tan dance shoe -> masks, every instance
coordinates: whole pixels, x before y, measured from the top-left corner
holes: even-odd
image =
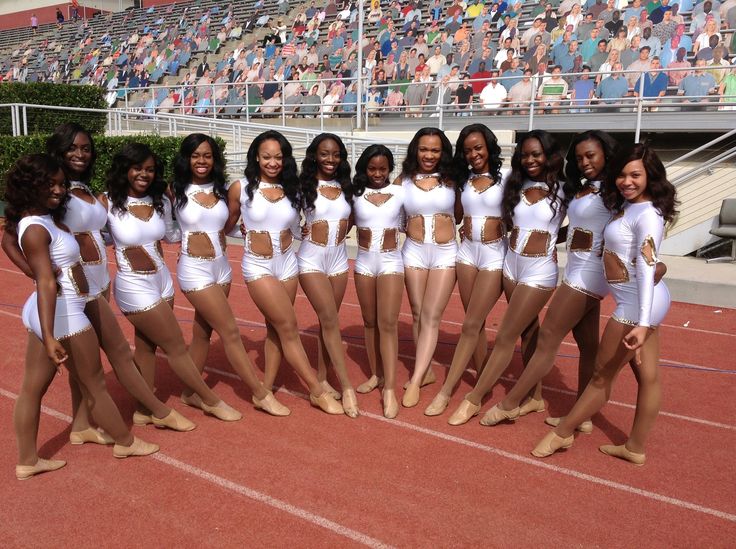
[[[415,385],[410,383],[406,389],[402,399],[402,406],[409,408],[416,406],[418,404],[420,397],[420,385]]]
[[[183,392],[180,397],[181,402],[186,405],[195,408],[202,409],[202,401],[200,396],[195,393],[186,396]]]
[[[348,389],[342,392],[342,404],[345,415],[352,418],[357,418],[360,414],[356,395],[354,389]]]
[[[531,397],[526,398],[519,407],[519,417],[525,416],[530,413],[543,412],[545,409],[545,400],[537,400]]]
[[[456,426],[467,423],[470,419],[478,414],[481,408],[481,405],[476,405],[465,398],[448,420],[448,424]]]
[[[383,398],[383,413],[385,418],[391,419],[395,418],[398,414],[399,410],[399,404],[394,390],[390,389],[384,389],[382,394]]]
[[[431,403],[427,407],[423,413],[427,416],[437,416],[442,414],[446,409],[449,404],[450,397],[441,392],[439,392],[433,399]]]
[[[537,445],[531,453],[536,457],[546,457],[550,456],[557,451],[561,449],[566,449],[572,446],[574,439],[574,435],[564,438],[559,436],[554,431],[550,431]]]
[[[270,390],[266,396],[260,400],[253,396],[252,401],[256,409],[259,409],[264,411],[271,415],[278,417],[284,417],[289,416],[291,412],[289,408],[285,406],[277,400]]]
[[[340,400],[341,398],[341,393],[334,389],[327,380],[324,380],[319,383],[321,384],[323,389],[329,393],[332,398],[336,400]]]
[[[139,426],[143,426],[148,425],[153,423],[152,416],[151,414],[146,414],[142,412],[135,410],[132,419],[134,425]]]
[[[109,435],[103,431],[101,431],[92,427],[90,427],[82,431],[71,432],[69,437],[71,445],[81,445],[87,443],[93,443],[103,445],[114,444],[114,439]]]
[[[146,456],[155,453],[159,451],[159,447],[157,444],[149,443],[135,437],[134,438],[133,443],[129,446],[115,444],[113,448],[113,455],[117,458],[125,458],[135,456]]]
[[[499,404],[495,404],[492,408],[488,410],[480,421],[480,424],[486,426],[493,426],[503,421],[507,420],[513,422],[520,416],[520,407],[517,407],[512,410],[504,410],[500,408]]]
[[[158,418],[152,415],[150,417],[154,426],[161,429],[166,428],[180,432],[186,432],[194,430],[197,425],[175,410],[171,409],[170,413],[163,418]],[[135,413],[134,415],[134,424],[135,422]]]
[[[592,433],[593,429],[593,424],[591,420],[584,421],[576,427],[577,431],[584,434],[588,434]],[[544,420],[547,425],[555,427],[559,425],[563,418],[564,417],[548,417]]]
[[[17,480],[26,480],[38,474],[57,470],[65,466],[66,462],[62,460],[47,460],[39,457],[37,463],[33,465],[16,465],[15,471]]]
[[[202,409],[205,413],[213,416],[221,420],[230,422],[237,421],[242,419],[242,414],[221,400],[216,405],[212,406],[208,405],[202,400]]]
[[[357,393],[365,394],[369,393],[378,387],[383,385],[384,379],[373,374],[368,380],[358,386],[356,389]]]
[[[604,445],[599,447],[599,450],[605,454],[628,461],[638,466],[644,466],[646,458],[645,454],[635,453],[626,448],[625,444],[620,446],[612,445]]]
[[[342,406],[327,390],[318,397],[310,394],[309,400],[312,405],[331,415],[342,415],[344,411]]]

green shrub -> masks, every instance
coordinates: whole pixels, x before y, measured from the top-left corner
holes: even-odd
[[[183,137],[163,137],[152,135],[135,135],[120,137],[95,136],[94,139],[97,156],[92,186],[97,191],[103,191],[105,174],[111,165],[113,155],[125,144],[131,142],[138,142],[147,144],[164,163],[166,168],[166,178],[169,182],[173,176],[173,160],[179,148]],[[49,135],[38,135],[14,137],[0,135],[0,174],[2,178],[0,182],[0,197],[4,197],[5,175],[14,162],[21,156],[34,153],[45,152],[45,142]],[[226,144],[220,137],[215,139],[224,152]]]
[[[107,110],[108,106],[104,98],[104,90],[98,86],[43,83],[11,83],[0,83],[0,104],[11,103],[25,103],[29,104],[74,107]],[[29,134],[48,133],[61,123],[73,121],[80,123],[94,133],[104,133],[107,121],[106,113],[86,112],[42,109],[27,107],[27,125]],[[0,135],[12,135],[12,122],[9,108],[0,108]]]

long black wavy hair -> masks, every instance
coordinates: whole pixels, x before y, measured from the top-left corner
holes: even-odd
[[[330,133],[323,133],[314,138],[306,150],[299,179],[302,202],[302,207],[306,210],[312,210],[317,197],[317,189],[318,183],[317,174],[318,170],[317,155],[318,148],[321,143],[330,139],[337,143],[340,151],[340,162],[337,169],[335,179],[340,185],[347,201],[352,202],[351,168],[347,158],[347,150],[343,142],[337,135]]]
[[[452,152],[452,146],[449,140],[443,131],[434,127],[426,127],[418,130],[410,142],[407,148],[407,153],[402,165],[402,170],[401,177],[406,177],[413,178],[419,171],[417,157],[420,139],[425,136],[437,136],[441,139],[442,149],[441,156],[437,168],[443,183],[449,186],[454,186],[454,176]]]
[[[583,177],[578,166],[576,158],[576,147],[581,143],[589,140],[596,141],[600,146],[604,154],[605,160],[605,164],[602,171],[599,175],[599,179],[603,180],[606,178],[609,165],[611,161],[620,148],[619,143],[611,136],[607,133],[599,130],[590,130],[578,134],[574,137],[569,147],[566,157],[566,182],[573,194],[576,194],[582,189],[583,185],[582,181]]]
[[[199,133],[194,133],[185,137],[173,162],[174,178],[172,188],[174,195],[176,209],[182,208],[187,202],[186,188],[192,181],[191,156],[202,143],[208,143],[212,151],[213,165],[210,178],[214,186],[214,194],[220,199],[225,199],[227,195],[227,180],[225,172],[225,162],[220,148],[215,139],[205,134]]]
[[[148,188],[147,194],[152,198],[154,208],[160,215],[164,214],[163,197],[167,188],[164,178],[164,165],[147,145],[135,142],[127,144],[113,156],[111,166],[106,175],[106,185],[112,212],[121,211],[126,211],[125,205],[128,195],[130,185],[128,179],[128,172],[131,167],[143,164],[147,159],[152,158],[155,164],[155,171],[154,180]]]
[[[249,200],[252,201],[254,193],[260,181],[260,169],[258,161],[258,152],[261,144],[268,140],[273,140],[279,143],[282,155],[282,169],[280,180],[284,193],[293,207],[298,210],[301,206],[300,197],[300,184],[297,172],[297,165],[290,142],[279,131],[269,130],[260,134],[252,141],[247,153],[247,161],[244,173],[247,183],[245,190]]]
[[[485,124],[475,123],[464,127],[461,131],[456,142],[453,160],[454,175],[455,181],[459,189],[462,190],[470,174],[470,169],[464,153],[464,143],[468,136],[473,133],[479,133],[483,136],[489,156],[489,172],[495,183],[501,182],[501,169],[503,162],[501,155],[501,150],[496,136]]]
[[[60,165],[68,180],[72,175],[68,173],[64,156],[68,150],[72,147],[77,134],[82,133],[88,137],[91,147],[91,157],[89,165],[83,174],[81,174],[81,181],[86,184],[90,182],[94,174],[94,165],[97,158],[97,154],[94,142],[91,133],[78,123],[72,122],[68,122],[57,127],[54,132],[46,141],[46,150],[48,154],[55,158]]]
[[[18,159],[6,174],[4,199],[6,203],[5,214],[5,229],[12,234],[17,234],[17,225],[29,210],[40,205],[47,196],[51,178],[63,169],[61,163],[55,158],[48,154],[31,154]],[[61,224],[66,211],[66,206],[69,199],[68,192],[57,208],[49,212],[55,222]],[[69,187],[68,181],[65,177],[65,188]]]
[[[537,139],[540,143],[545,154],[547,163],[545,169],[545,182],[548,186],[551,200],[550,206],[555,216],[558,212],[558,208],[567,204],[574,193],[566,187],[563,170],[564,158],[562,148],[552,134],[543,130],[534,130],[523,135],[518,141],[511,159],[511,172],[504,188],[504,194],[502,202],[505,220],[511,227],[514,209],[521,199],[521,189],[528,176],[521,164],[522,149],[524,142],[530,139]],[[563,186],[565,197],[561,202],[557,194],[561,185]]]
[[[647,190],[654,206],[662,215],[666,222],[671,223],[677,214],[676,208],[678,204],[675,187],[668,181],[665,167],[653,149],[645,144],[637,143],[623,148],[611,161],[607,177],[603,183],[601,194],[605,205],[616,214],[622,211],[625,200],[616,186],[616,179],[628,163],[637,160],[642,160],[647,176]]]
[[[353,196],[361,196],[365,191],[369,183],[367,172],[368,165],[371,159],[382,156],[387,159],[389,167],[389,175],[394,171],[395,167],[394,157],[390,150],[383,144],[372,144],[363,151],[356,163],[352,186]]]

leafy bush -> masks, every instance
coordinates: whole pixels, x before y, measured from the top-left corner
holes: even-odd
[[[104,90],[98,86],[43,83],[11,83],[0,83],[0,104],[9,103],[18,103],[98,109],[108,109],[107,103],[104,98]],[[50,109],[35,109],[28,106],[27,111],[28,134],[47,133],[63,122],[75,121],[83,125],[94,133],[104,132],[108,118],[104,112],[85,112]],[[12,135],[12,122],[9,108],[0,108],[0,135]]]
[[[169,182],[173,176],[173,160],[179,148],[183,137],[163,137],[152,135],[139,135],[119,137],[98,136],[94,137],[97,158],[92,186],[96,191],[103,191],[105,175],[111,165],[114,154],[125,144],[131,142],[138,142],[147,144],[164,163],[166,168],[166,178]],[[38,135],[14,137],[0,135],[0,197],[4,197],[5,175],[14,162],[21,156],[34,153],[45,152],[45,145],[48,135]],[[224,152],[226,144],[221,138],[215,138]]]

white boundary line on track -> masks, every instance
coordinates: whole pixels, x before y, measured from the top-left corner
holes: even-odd
[[[333,521],[263,493],[239,484],[195,466],[189,464],[159,452],[150,456],[150,457],[160,462],[185,472],[227,490],[257,501],[339,535],[369,547],[379,549],[391,549],[391,546],[367,535],[339,524]],[[42,412],[68,424],[72,423],[72,417],[49,407],[41,406]],[[4,389],[0,388],[0,395],[12,400],[17,400],[18,395]]]

